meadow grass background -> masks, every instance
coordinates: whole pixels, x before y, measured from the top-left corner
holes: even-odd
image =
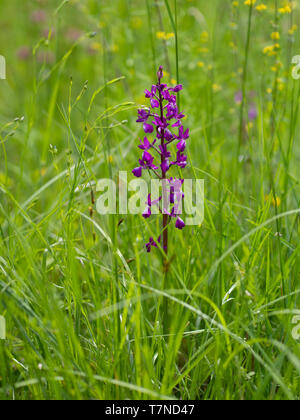
[[[7,60],[7,81],[0,80],[0,234],[0,313],[7,321],[7,339],[0,342],[0,399],[140,399],[163,398],[200,399],[299,399],[300,344],[292,336],[292,318],[299,313],[299,251],[299,113],[300,81],[293,80],[291,58],[300,53],[299,35],[295,25],[300,24],[299,1],[264,0],[267,9],[245,5],[243,1],[207,0],[114,0],[107,2],[93,0],[69,1],[1,0],[1,19],[0,52]],[[100,178],[111,177],[116,180],[119,170],[130,171],[136,166],[138,137],[144,135],[135,121],[137,107],[146,103],[142,92],[155,81],[155,72],[159,65],[165,66],[167,82],[184,84],[179,106],[188,114],[184,124],[192,130],[188,146],[189,164],[184,177],[205,179],[205,221],[201,227],[188,227],[182,232],[171,230],[169,275],[164,279],[160,250],[147,255],[144,246],[152,232],[159,233],[160,217],[148,222],[137,216],[101,216],[91,210],[91,188]]]

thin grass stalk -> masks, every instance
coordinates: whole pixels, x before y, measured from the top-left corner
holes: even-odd
[[[149,0],[146,0],[147,15],[148,19],[149,35],[151,48],[152,54],[153,72],[153,76],[157,75],[156,74],[157,65],[156,62],[156,53],[154,40],[153,36],[152,23],[152,18],[151,7],[149,3]]]
[[[166,40],[163,40],[164,51],[166,66],[168,72],[171,76],[172,72],[171,65],[168,52],[168,48]],[[155,0],[155,5],[157,12],[159,22],[159,26],[161,31],[164,32],[164,26],[162,17],[158,0]]]
[[[242,84],[242,94],[243,96],[240,110],[239,133],[237,149],[236,162],[237,168],[238,168],[236,176],[236,183],[238,183],[239,165],[239,160],[240,152],[243,140],[244,111],[246,102],[246,87],[248,71],[248,66],[250,46],[251,34],[252,19],[253,13],[253,7],[252,2],[249,7],[248,22],[247,36],[245,52],[245,56],[243,69]]]

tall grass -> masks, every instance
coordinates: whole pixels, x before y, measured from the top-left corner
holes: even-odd
[[[2,5],[0,48],[8,63],[8,81],[1,81],[0,122],[0,313],[7,321],[7,339],[0,342],[0,399],[195,399],[274,400],[299,398],[300,351],[298,342],[292,335],[294,315],[300,314],[299,297],[299,120],[300,85],[291,78],[290,58],[297,53],[299,35],[288,33],[299,19],[298,7],[289,15],[280,14],[281,1],[268,0],[268,11],[260,12],[240,1],[237,9],[229,2],[170,0],[158,2],[117,0],[111,4],[94,0],[75,2],[54,2],[45,6],[54,35],[42,36],[46,23],[32,23],[29,16],[37,6],[35,1],[4,0]],[[119,170],[131,170],[135,161],[137,140],[142,134],[136,124],[136,108],[143,103],[143,90],[151,84],[157,64],[167,65],[169,59],[171,68],[169,78],[185,84],[180,106],[186,113],[191,131],[188,177],[205,178],[205,220],[202,226],[189,227],[183,232],[170,237],[168,282],[164,285],[160,250],[147,255],[143,244],[159,230],[159,217],[149,224],[139,216],[99,216],[91,196],[91,189],[97,200],[96,184],[98,179],[109,177],[117,180]],[[278,58],[263,55],[262,49],[273,42],[270,38],[274,17],[281,36],[278,57],[283,65],[272,72]],[[28,46],[35,51],[32,57],[21,60],[15,55],[20,46]],[[249,122],[248,111],[252,101],[257,107],[258,117]],[[242,105],[235,103],[234,98],[238,91],[243,91]],[[71,28],[82,30],[77,39],[70,39]],[[160,39],[161,23],[167,34],[174,33],[166,40]],[[167,326],[164,301],[169,313]]]

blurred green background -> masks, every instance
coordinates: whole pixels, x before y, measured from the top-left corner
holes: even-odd
[[[300,345],[291,335],[293,317],[299,313],[299,112],[300,82],[292,78],[292,57],[300,54],[299,33],[299,2],[273,0],[252,2],[221,0],[113,0],[109,1],[0,0],[1,14],[0,54],[6,58],[7,80],[0,80],[0,233],[0,312],[7,320],[7,340],[0,343],[0,399],[161,398],[165,396],[190,399],[299,399]],[[183,83],[180,104],[187,116],[184,125],[192,130],[188,146],[189,165],[184,174],[185,178],[204,178],[206,218],[201,227],[187,228],[183,233],[171,231],[169,283],[164,282],[159,251],[147,256],[144,245],[152,230],[160,234],[159,218],[149,223],[134,216],[126,216],[119,226],[120,217],[99,217],[93,208],[90,193],[98,179],[110,176],[116,181],[119,170],[131,172],[138,159],[137,141],[143,134],[136,122],[137,107],[147,104],[143,91],[154,83],[158,66],[163,64],[167,83]],[[162,321],[169,315],[169,328]]]

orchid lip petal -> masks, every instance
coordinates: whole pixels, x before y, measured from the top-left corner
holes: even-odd
[[[154,127],[152,126],[153,125],[145,122],[143,126],[145,133],[152,134],[154,130]]]
[[[137,167],[139,168],[135,168],[132,172],[135,177],[140,178],[142,175],[142,167]]]
[[[176,225],[175,225],[177,229],[182,230],[185,226],[185,224],[183,220],[179,217],[178,217],[176,221]]]

